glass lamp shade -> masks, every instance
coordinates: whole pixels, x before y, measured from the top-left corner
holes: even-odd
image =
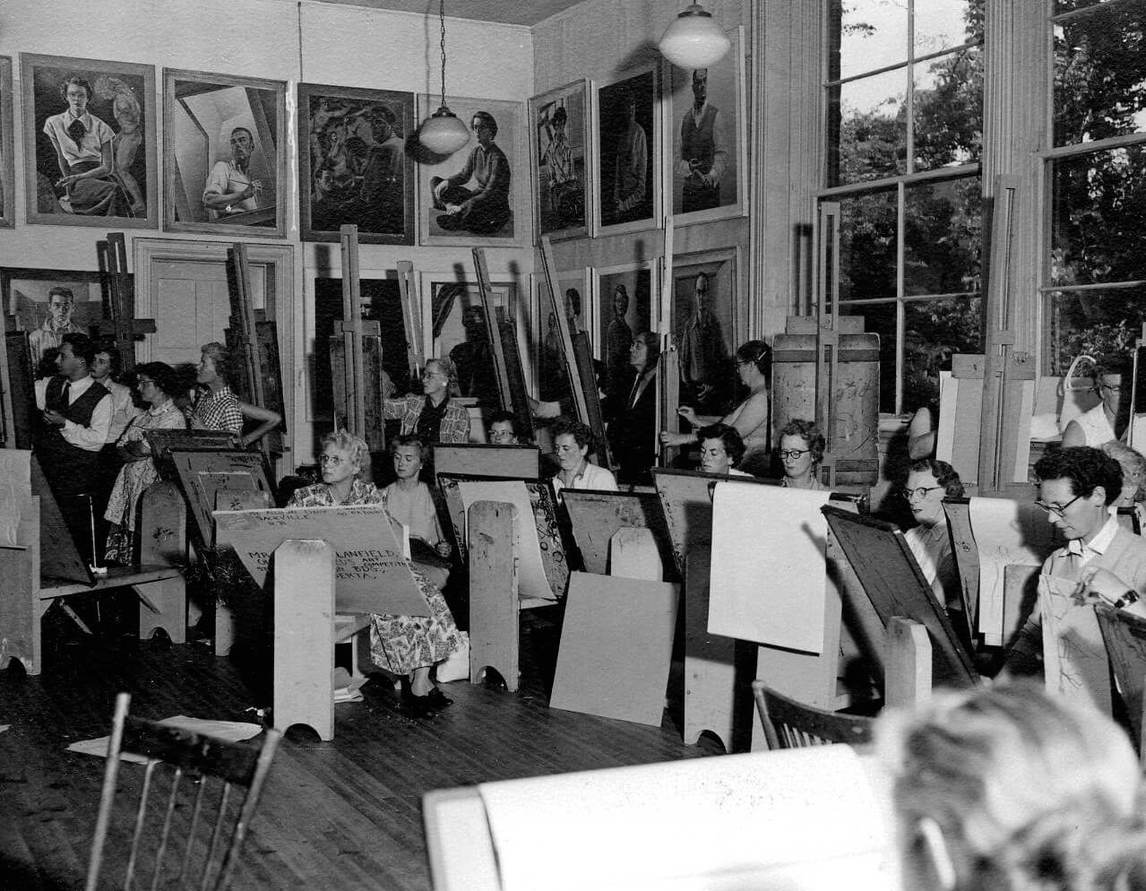
[[[676,66],[687,69],[704,68],[716,62],[728,52],[731,42],[710,14],[697,3],[693,3],[679,14],[666,30],[658,45],[660,52]]]
[[[423,123],[418,136],[420,142],[431,151],[439,155],[450,155],[460,149],[469,141],[470,135],[468,128],[444,104]]]

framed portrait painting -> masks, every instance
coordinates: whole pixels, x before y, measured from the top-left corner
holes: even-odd
[[[672,212],[675,224],[685,224],[742,215],[746,212],[747,178],[744,173],[746,165],[746,115],[741,28],[727,31],[733,48],[718,62],[706,69],[683,69],[664,62],[669,93],[666,143],[669,147],[672,185]]]
[[[32,364],[53,358],[49,351],[58,347],[63,335],[67,333],[89,334],[91,327],[103,320],[102,292],[99,272],[13,268],[0,268],[0,292],[3,298],[4,312],[13,319],[16,331],[28,331]]]
[[[14,155],[14,141],[12,60],[8,57],[0,57],[0,228],[10,228],[15,224]]]
[[[527,244],[529,229],[529,157],[524,118],[524,103],[510,101],[451,97],[446,98],[447,105],[471,130],[470,141],[448,158],[426,156],[418,166],[419,175],[417,201],[421,243],[425,245],[446,244],[474,244],[488,246],[511,246]],[[424,120],[440,103],[440,99],[423,93],[419,98],[420,116]]]
[[[345,224],[357,224],[359,242],[378,244],[413,244],[415,228],[413,210],[414,164],[405,144],[414,127],[413,93],[320,85],[301,83],[298,87],[299,204],[301,233],[304,241],[339,241],[339,228]]]
[[[427,356],[451,358],[457,370],[459,392],[462,397],[476,399],[480,406],[494,408],[500,407],[500,398],[491,347],[478,284],[452,273],[422,273],[420,286],[423,303],[424,342],[431,346]],[[514,282],[494,280],[490,282],[493,307],[515,322],[517,345],[525,379],[531,380],[533,373],[531,317]]]
[[[609,403],[615,405],[623,402],[632,374],[630,363],[630,350],[635,336],[644,331],[655,331],[657,327],[657,312],[658,290],[656,271],[653,262],[647,262],[636,264],[596,269],[595,308],[596,330],[592,338],[596,354],[603,365],[601,387]]]
[[[285,236],[286,178],[285,131],[285,83],[190,71],[164,69],[164,226],[173,231]]]
[[[151,228],[158,226],[156,140],[160,121],[154,104],[155,72],[151,65],[28,54],[21,54],[25,186],[28,223]]]
[[[660,169],[661,147],[661,115],[658,109],[659,82],[657,66],[649,65],[622,79],[596,88],[593,131],[597,138],[596,212],[599,234],[610,234],[654,228],[660,225],[661,207]]]
[[[545,276],[535,273],[532,278],[537,322],[534,327],[533,340],[538,346],[537,368],[538,398],[544,401],[553,401],[568,390],[565,364],[556,317]],[[585,331],[596,354],[598,340],[595,312],[596,308],[592,293],[593,271],[590,266],[557,275],[557,286],[563,298],[571,335],[580,331]]]
[[[590,155],[588,99],[588,82],[581,80],[533,97],[529,102],[529,115],[534,223],[538,234],[556,238],[588,235],[592,214],[589,159]]]

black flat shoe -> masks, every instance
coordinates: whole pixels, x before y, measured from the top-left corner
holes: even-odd
[[[418,696],[404,692],[397,710],[402,714],[417,719],[431,718],[436,714],[438,709],[434,706],[429,695]]]
[[[445,695],[438,687],[434,687],[424,698],[428,700],[432,706],[438,709],[443,709],[453,704],[453,700]]]

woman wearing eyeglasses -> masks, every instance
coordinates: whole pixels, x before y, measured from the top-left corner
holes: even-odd
[[[427,717],[452,702],[434,684],[430,677],[431,669],[458,649],[460,638],[455,622],[441,591],[429,581],[416,562],[411,566],[422,594],[426,597],[431,613],[428,617],[371,615],[371,659],[377,666],[403,679],[402,701],[404,711],[415,717]],[[382,490],[357,478],[370,459],[367,444],[360,438],[341,430],[323,437],[320,461],[323,483],[297,489],[292,495],[287,508],[347,505],[385,505],[386,497]]]
[[[917,524],[904,533],[910,549],[940,605],[946,608],[965,643],[970,643],[970,630],[965,617],[960,580],[953,552],[951,539],[942,502],[944,498],[959,498],[964,496],[964,487],[957,472],[946,462],[924,457],[911,462],[905,485],[901,492]]]
[[[385,399],[383,405],[383,416],[387,419],[401,419],[401,434],[416,433],[425,445],[436,442],[463,443],[469,440],[470,424],[469,415],[465,407],[451,400],[451,388],[456,385],[457,372],[453,361],[444,357],[427,360],[422,377],[422,395],[412,394],[400,399]]]
[[[1109,441],[1120,439],[1129,420],[1130,381],[1132,368],[1129,358],[1125,356],[1111,356],[1098,362],[1095,372],[1097,387],[1101,400],[1099,404],[1070,422],[1063,432],[1062,443],[1063,447],[1087,446],[1098,447]]]
[[[782,466],[784,475],[780,484],[785,487],[819,491],[827,489],[819,479],[818,469],[823,457],[825,446],[825,438],[815,423],[809,420],[793,419],[780,431],[778,455]]]

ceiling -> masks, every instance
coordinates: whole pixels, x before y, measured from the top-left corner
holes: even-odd
[[[583,0],[447,0],[445,8],[447,17],[460,18],[516,25],[532,26],[556,14],[579,4]],[[438,16],[439,0],[321,0],[325,2]]]

